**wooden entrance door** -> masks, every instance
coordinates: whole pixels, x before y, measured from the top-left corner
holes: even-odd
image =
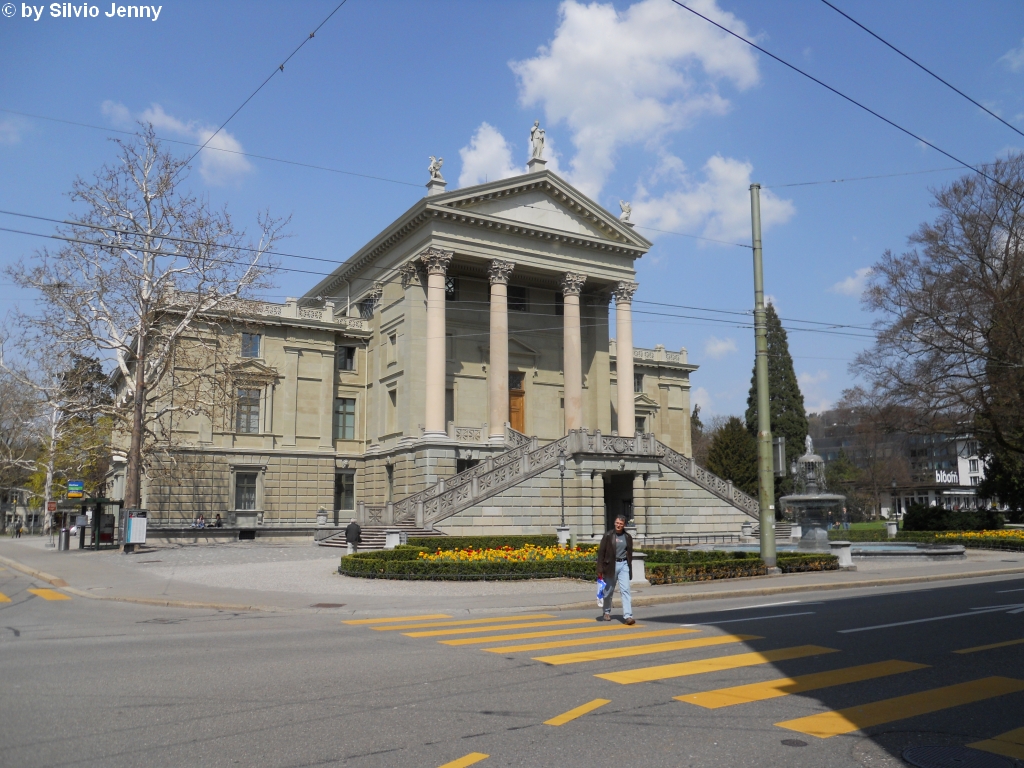
[[[525,434],[525,405],[524,374],[519,372],[510,372],[509,377],[509,420],[512,429]]]

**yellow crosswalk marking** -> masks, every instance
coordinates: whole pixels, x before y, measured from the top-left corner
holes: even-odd
[[[489,652],[498,653],[509,653],[539,650],[614,642],[632,641],[642,639],[695,633],[701,631],[697,629],[668,629],[630,634],[621,634],[605,637],[543,642],[482,649]],[[487,638],[487,640],[499,640],[502,638]],[[631,629],[624,626],[618,628],[625,630]],[[634,625],[635,628],[642,625]],[[608,629],[616,629],[615,626]],[[583,630],[571,630],[574,632]]]
[[[371,627],[371,629],[382,631],[393,631],[411,629],[419,629],[439,627],[447,627],[494,623],[512,621],[555,618],[552,614],[542,613],[544,614],[535,614],[471,619],[442,622],[411,624],[404,625],[378,626]]]
[[[33,588],[26,590],[29,592],[48,601],[53,601],[70,600],[71,598],[55,590],[49,589],[37,589]]]
[[[553,665],[558,665],[628,657],[727,644],[764,638],[759,636],[749,635],[725,635],[721,636],[631,646],[615,648],[607,648],[573,653],[534,657],[534,660]]]
[[[731,669],[836,652],[839,650],[812,645],[805,645],[765,651],[740,654],[623,671],[595,675],[600,678],[623,684],[647,682]]]
[[[565,625],[585,623],[592,623],[593,619],[582,618],[578,619],[528,622],[486,626],[465,627],[454,629],[434,630],[402,633],[407,637],[434,637],[450,635],[490,632],[502,630]]]
[[[489,755],[481,753],[475,752],[440,766],[440,768],[464,768],[481,761],[489,757]]]
[[[891,660],[823,672],[684,695],[673,697],[679,701],[687,702],[709,709],[713,709],[775,698],[838,685],[874,679],[885,676],[927,668],[927,665],[895,660]]]
[[[611,700],[603,699],[596,699],[546,721],[545,724],[552,726],[561,726],[609,703]]]
[[[7,602],[11,602],[11,600],[9,597],[2,593],[0,593],[0,603]]]
[[[621,632],[641,627],[638,623],[632,627],[621,625],[549,630],[494,636],[456,639],[437,641],[442,644],[457,646],[488,643],[498,641],[586,634],[600,632],[608,633],[617,631]],[[595,642],[586,639],[577,642],[584,643]]]
[[[968,682],[952,685],[857,706],[776,723],[780,727],[820,738],[828,738],[874,726],[905,719],[1024,690],[1024,681],[1002,677],[990,677]]]
[[[954,653],[961,654],[968,654],[988,650],[1016,645],[1020,644],[1024,644],[1024,638],[972,647],[953,651]]]
[[[968,747],[1020,760],[1024,760],[1024,728],[1018,728],[989,739],[968,744]]]
[[[359,625],[376,624],[396,622],[402,622],[452,618],[447,614],[427,614],[429,615],[408,616],[365,619],[345,620],[341,623],[349,625]]]

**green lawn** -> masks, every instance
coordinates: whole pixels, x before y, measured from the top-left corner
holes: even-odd
[[[886,527],[886,521],[882,520],[876,521],[851,523],[851,530],[884,530]]]

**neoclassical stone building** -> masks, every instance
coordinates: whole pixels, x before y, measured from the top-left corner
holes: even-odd
[[[448,192],[438,172],[432,174],[427,195],[299,299],[250,307],[256,318],[228,329],[223,343],[236,358],[231,367],[233,409],[219,418],[194,417],[175,426],[167,448],[178,457],[171,472],[156,473],[146,486],[145,504],[163,520],[217,514],[238,527],[315,524],[317,512],[327,512],[328,528],[356,517],[366,525],[418,527],[448,532],[550,532],[562,519],[582,537],[603,532],[609,518],[623,509],[633,515],[640,532],[655,535],[736,532],[756,515],[756,502],[694,464],[690,456],[690,364],[685,350],[639,349],[633,346],[631,305],[637,289],[634,264],[651,248],[651,242],[533,159],[525,175]]]

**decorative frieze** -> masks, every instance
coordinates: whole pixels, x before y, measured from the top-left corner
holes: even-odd
[[[447,251],[434,247],[430,247],[420,254],[419,259],[423,264],[429,274],[437,274],[444,275],[454,255],[454,251]]]
[[[572,295],[579,296],[586,280],[586,275],[572,272],[566,272],[560,284],[564,296]]]
[[[512,272],[515,266],[514,262],[506,261],[498,259],[494,259],[490,263],[488,270],[489,281],[491,285],[498,284],[508,284]]]

